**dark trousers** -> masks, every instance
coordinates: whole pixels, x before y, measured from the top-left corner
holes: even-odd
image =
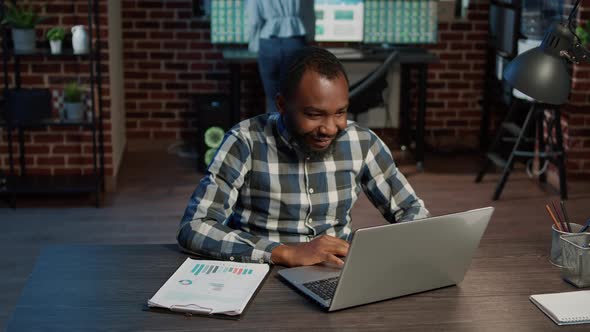
[[[287,38],[280,38],[260,39],[258,59],[259,70],[266,97],[266,112],[276,112],[275,98],[279,90],[280,78],[286,69],[286,64],[288,57],[298,50],[305,46],[305,39],[302,37],[291,37]]]

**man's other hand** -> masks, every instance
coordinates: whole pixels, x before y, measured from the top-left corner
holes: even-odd
[[[343,260],[339,258],[347,255],[349,248],[349,243],[341,239],[332,236],[322,235],[307,243],[294,244],[290,245],[282,245],[275,248],[271,254],[271,259],[273,263],[290,267],[308,265],[313,265],[324,262],[334,264],[341,267],[344,263]]]

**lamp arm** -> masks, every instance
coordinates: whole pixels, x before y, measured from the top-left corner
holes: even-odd
[[[566,51],[562,50],[560,53],[560,55],[566,58],[575,64],[579,64],[581,62],[585,62],[590,63],[590,51],[585,48],[578,42],[574,42],[573,47]]]
[[[572,45],[574,45],[568,50],[564,50],[560,51],[560,55],[566,58],[573,63],[578,64],[582,61],[586,62],[590,62],[590,51],[583,46],[581,44],[580,38],[576,34],[573,28],[573,24],[574,18],[577,12],[581,0],[576,0],[567,20],[567,26],[574,38]]]

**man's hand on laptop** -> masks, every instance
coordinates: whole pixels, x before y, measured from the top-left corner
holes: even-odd
[[[343,257],[347,255],[349,248],[349,243],[341,239],[332,236],[322,235],[306,243],[283,245],[276,247],[271,254],[271,259],[273,263],[290,267],[306,265],[313,265],[325,262],[341,266],[345,263],[338,256]]]

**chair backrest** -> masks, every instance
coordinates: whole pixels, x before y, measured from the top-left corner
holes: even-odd
[[[382,64],[360,81],[352,85],[349,89],[349,113],[353,114],[356,121],[357,114],[367,111],[371,107],[381,104],[383,101],[381,94],[387,85],[386,78],[388,70],[397,57],[398,53],[396,51],[392,51]]]

